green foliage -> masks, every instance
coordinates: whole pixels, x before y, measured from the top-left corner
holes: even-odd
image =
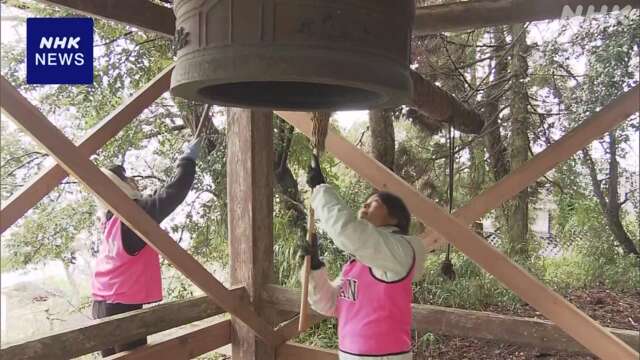
[[[337,328],[337,323],[335,319],[327,319],[315,325],[310,329],[292,341],[318,347],[330,349],[338,349]]]
[[[624,292],[633,292],[640,287],[640,269],[638,265],[638,260],[632,257],[617,257],[616,259],[596,258],[585,255],[577,254],[572,254],[556,258],[548,258],[543,261],[544,273],[543,281],[548,285],[561,292],[568,292],[569,290],[584,289],[589,289],[597,287],[603,287]]]
[[[36,147],[36,145],[26,139],[18,129],[4,122],[0,123],[0,135],[2,138],[2,145],[0,148],[0,199],[4,201],[8,198],[24,184],[26,183],[43,168],[48,155]]]
[[[287,287],[299,287],[299,279],[298,275],[300,268],[301,261],[298,255],[298,243],[305,240],[305,234],[298,234],[292,226],[290,220],[286,217],[274,217],[274,271],[277,284]]]
[[[420,281],[414,284],[414,302],[441,306],[474,310],[486,310],[489,305],[501,305],[507,307],[514,307],[522,303],[517,296],[503,286],[494,278],[482,270],[474,263],[464,256],[454,252],[451,257],[457,277],[454,281],[446,280],[440,272],[440,265],[445,257],[441,254],[428,256],[425,265],[425,275]]]
[[[24,220],[19,228],[2,241],[6,248],[9,260],[19,267],[41,264],[49,260],[59,260],[66,264],[72,264],[76,261],[77,241],[90,247],[92,236],[88,231],[94,223],[96,210],[93,198],[83,193],[74,202],[58,205],[54,203],[36,205],[31,215]]]
[[[124,99],[145,84],[172,61],[169,48],[170,41],[109,22],[95,19],[95,81],[93,86],[29,86],[25,84],[24,57],[24,42],[2,42],[2,74],[39,108],[49,119],[69,137],[76,141],[93,126],[122,103]],[[88,245],[84,248],[93,248],[89,234],[93,234],[97,228],[93,198],[83,193],[77,183],[72,178],[50,194],[13,229],[3,236],[3,254],[7,251],[8,262],[17,267],[38,264],[48,260],[61,260],[68,263],[73,262],[76,249],[73,239],[84,236]],[[102,148],[95,161],[100,165],[123,162],[130,151],[147,149],[155,140],[149,134],[164,134],[179,116],[167,97],[163,97],[129,125],[114,139]],[[15,127],[7,124],[3,117],[0,178],[2,185],[1,199],[5,200],[40,172],[47,157]],[[56,16],[73,15],[52,7],[30,2],[9,1],[5,4],[21,8],[26,16]],[[153,152],[159,158],[176,158],[176,151],[184,141],[184,137],[174,136],[172,141],[166,141]],[[172,163],[161,163],[156,166],[164,176],[161,180],[167,179],[172,173]],[[24,22],[16,24],[24,27]]]
[[[15,259],[9,256],[2,255],[0,258],[0,273],[3,273],[11,271],[20,268],[20,266],[16,264],[15,263]]]

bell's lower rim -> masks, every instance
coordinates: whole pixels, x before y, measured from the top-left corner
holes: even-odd
[[[283,47],[265,49],[232,47],[202,50],[179,57],[172,75],[171,88],[172,95],[204,103],[245,108],[286,110],[291,111],[323,111],[360,110],[393,107],[407,103],[411,80],[408,71],[408,66],[382,58],[349,51],[338,52],[314,49]]]
[[[368,109],[384,102],[387,98],[383,94],[358,87],[339,84],[331,84],[307,81],[241,81],[202,86],[197,92],[199,97],[211,103],[236,107],[257,108],[297,111],[336,110],[351,110]]]

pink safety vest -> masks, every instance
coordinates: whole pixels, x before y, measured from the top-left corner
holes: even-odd
[[[98,257],[95,264],[95,269],[92,284],[92,295],[94,300],[112,303],[135,304],[143,304],[162,301],[162,286],[159,256],[155,250],[149,246],[145,246],[137,255],[133,256],[128,255],[123,246],[121,229],[123,224],[118,217],[114,216],[105,224],[103,239]]]
[[[354,259],[344,265],[342,272],[342,281],[337,302],[336,312],[338,320],[339,347],[341,352],[361,356],[387,356],[403,354],[411,351],[412,295],[412,283],[415,267],[415,253],[414,262],[408,274],[403,278],[396,281],[388,282],[375,277],[371,268]]]

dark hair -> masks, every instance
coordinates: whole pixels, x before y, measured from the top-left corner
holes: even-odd
[[[385,206],[390,216],[397,220],[397,225],[402,235],[408,235],[411,219],[411,215],[403,200],[398,196],[388,192],[384,191],[378,191],[371,195],[377,197]]]
[[[107,168],[107,170],[108,170],[114,174],[120,179],[125,182],[127,182],[127,180],[126,171],[124,167],[120,165],[112,165]],[[112,210],[107,210],[104,215],[105,219],[101,226],[106,226],[106,222],[110,220],[114,214],[110,211]]]
[[[117,177],[126,182],[127,180],[126,171],[124,167],[120,165],[113,165],[108,168],[108,170],[116,175]]]

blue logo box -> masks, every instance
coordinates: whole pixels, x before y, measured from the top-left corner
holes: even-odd
[[[93,18],[27,18],[27,49],[26,54],[27,84],[93,84]]]

